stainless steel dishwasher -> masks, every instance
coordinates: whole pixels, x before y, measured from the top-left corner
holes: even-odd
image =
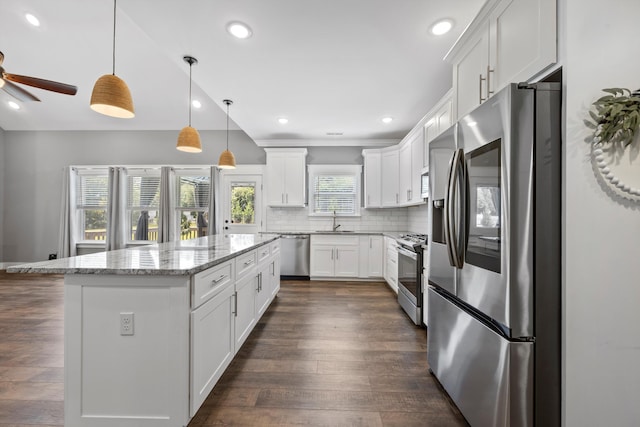
[[[310,269],[310,234],[281,234],[281,278],[309,279]]]

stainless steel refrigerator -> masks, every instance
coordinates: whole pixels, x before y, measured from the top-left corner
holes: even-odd
[[[540,83],[533,85],[510,85],[486,101],[429,144],[430,184],[430,212],[428,292],[428,362],[432,371],[471,426],[560,426],[560,361],[561,238],[561,88],[559,83]]]

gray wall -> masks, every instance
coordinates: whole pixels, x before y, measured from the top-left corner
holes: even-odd
[[[3,131],[0,142],[4,175],[4,183],[0,173],[0,201],[4,190],[4,227],[0,229],[0,262],[28,262],[46,260],[49,253],[57,252],[62,173],[64,167],[70,165],[161,165],[215,164],[226,143],[226,131],[200,131],[204,151],[199,154],[190,154],[177,151],[175,147],[178,131],[51,131],[29,132],[21,131]],[[361,147],[310,147],[307,162],[311,164],[362,164]],[[267,154],[242,131],[230,131],[230,149],[235,155],[238,164],[265,164]]]
[[[4,147],[5,131],[0,127],[0,264],[4,261],[3,252],[3,235],[4,212],[6,204],[4,200],[4,180],[5,156]]]
[[[4,192],[4,232],[0,233],[3,245],[3,256],[0,260],[7,262],[13,261],[26,262],[45,260],[49,253],[57,252],[62,173],[64,167],[70,165],[122,165],[145,164],[160,165],[217,164],[218,158],[226,143],[225,131],[202,131],[203,152],[199,154],[182,153],[175,149],[178,132],[165,131],[24,132],[5,131],[2,157],[4,164],[4,185],[0,185]],[[237,164],[265,164],[265,151],[260,148],[242,131],[232,131],[230,135],[230,150],[235,153]]]

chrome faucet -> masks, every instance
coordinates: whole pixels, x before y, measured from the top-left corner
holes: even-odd
[[[338,224],[336,226],[336,212],[334,209],[333,214],[333,226],[332,230],[335,231],[342,225]]]

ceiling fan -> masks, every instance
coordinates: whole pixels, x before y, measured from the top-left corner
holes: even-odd
[[[14,82],[54,92],[70,95],[75,95],[77,91],[77,87],[75,86],[53,81],[32,77],[6,73],[2,66],[4,59],[4,54],[0,51],[0,88],[20,101],[40,101],[40,99],[11,82]]]

